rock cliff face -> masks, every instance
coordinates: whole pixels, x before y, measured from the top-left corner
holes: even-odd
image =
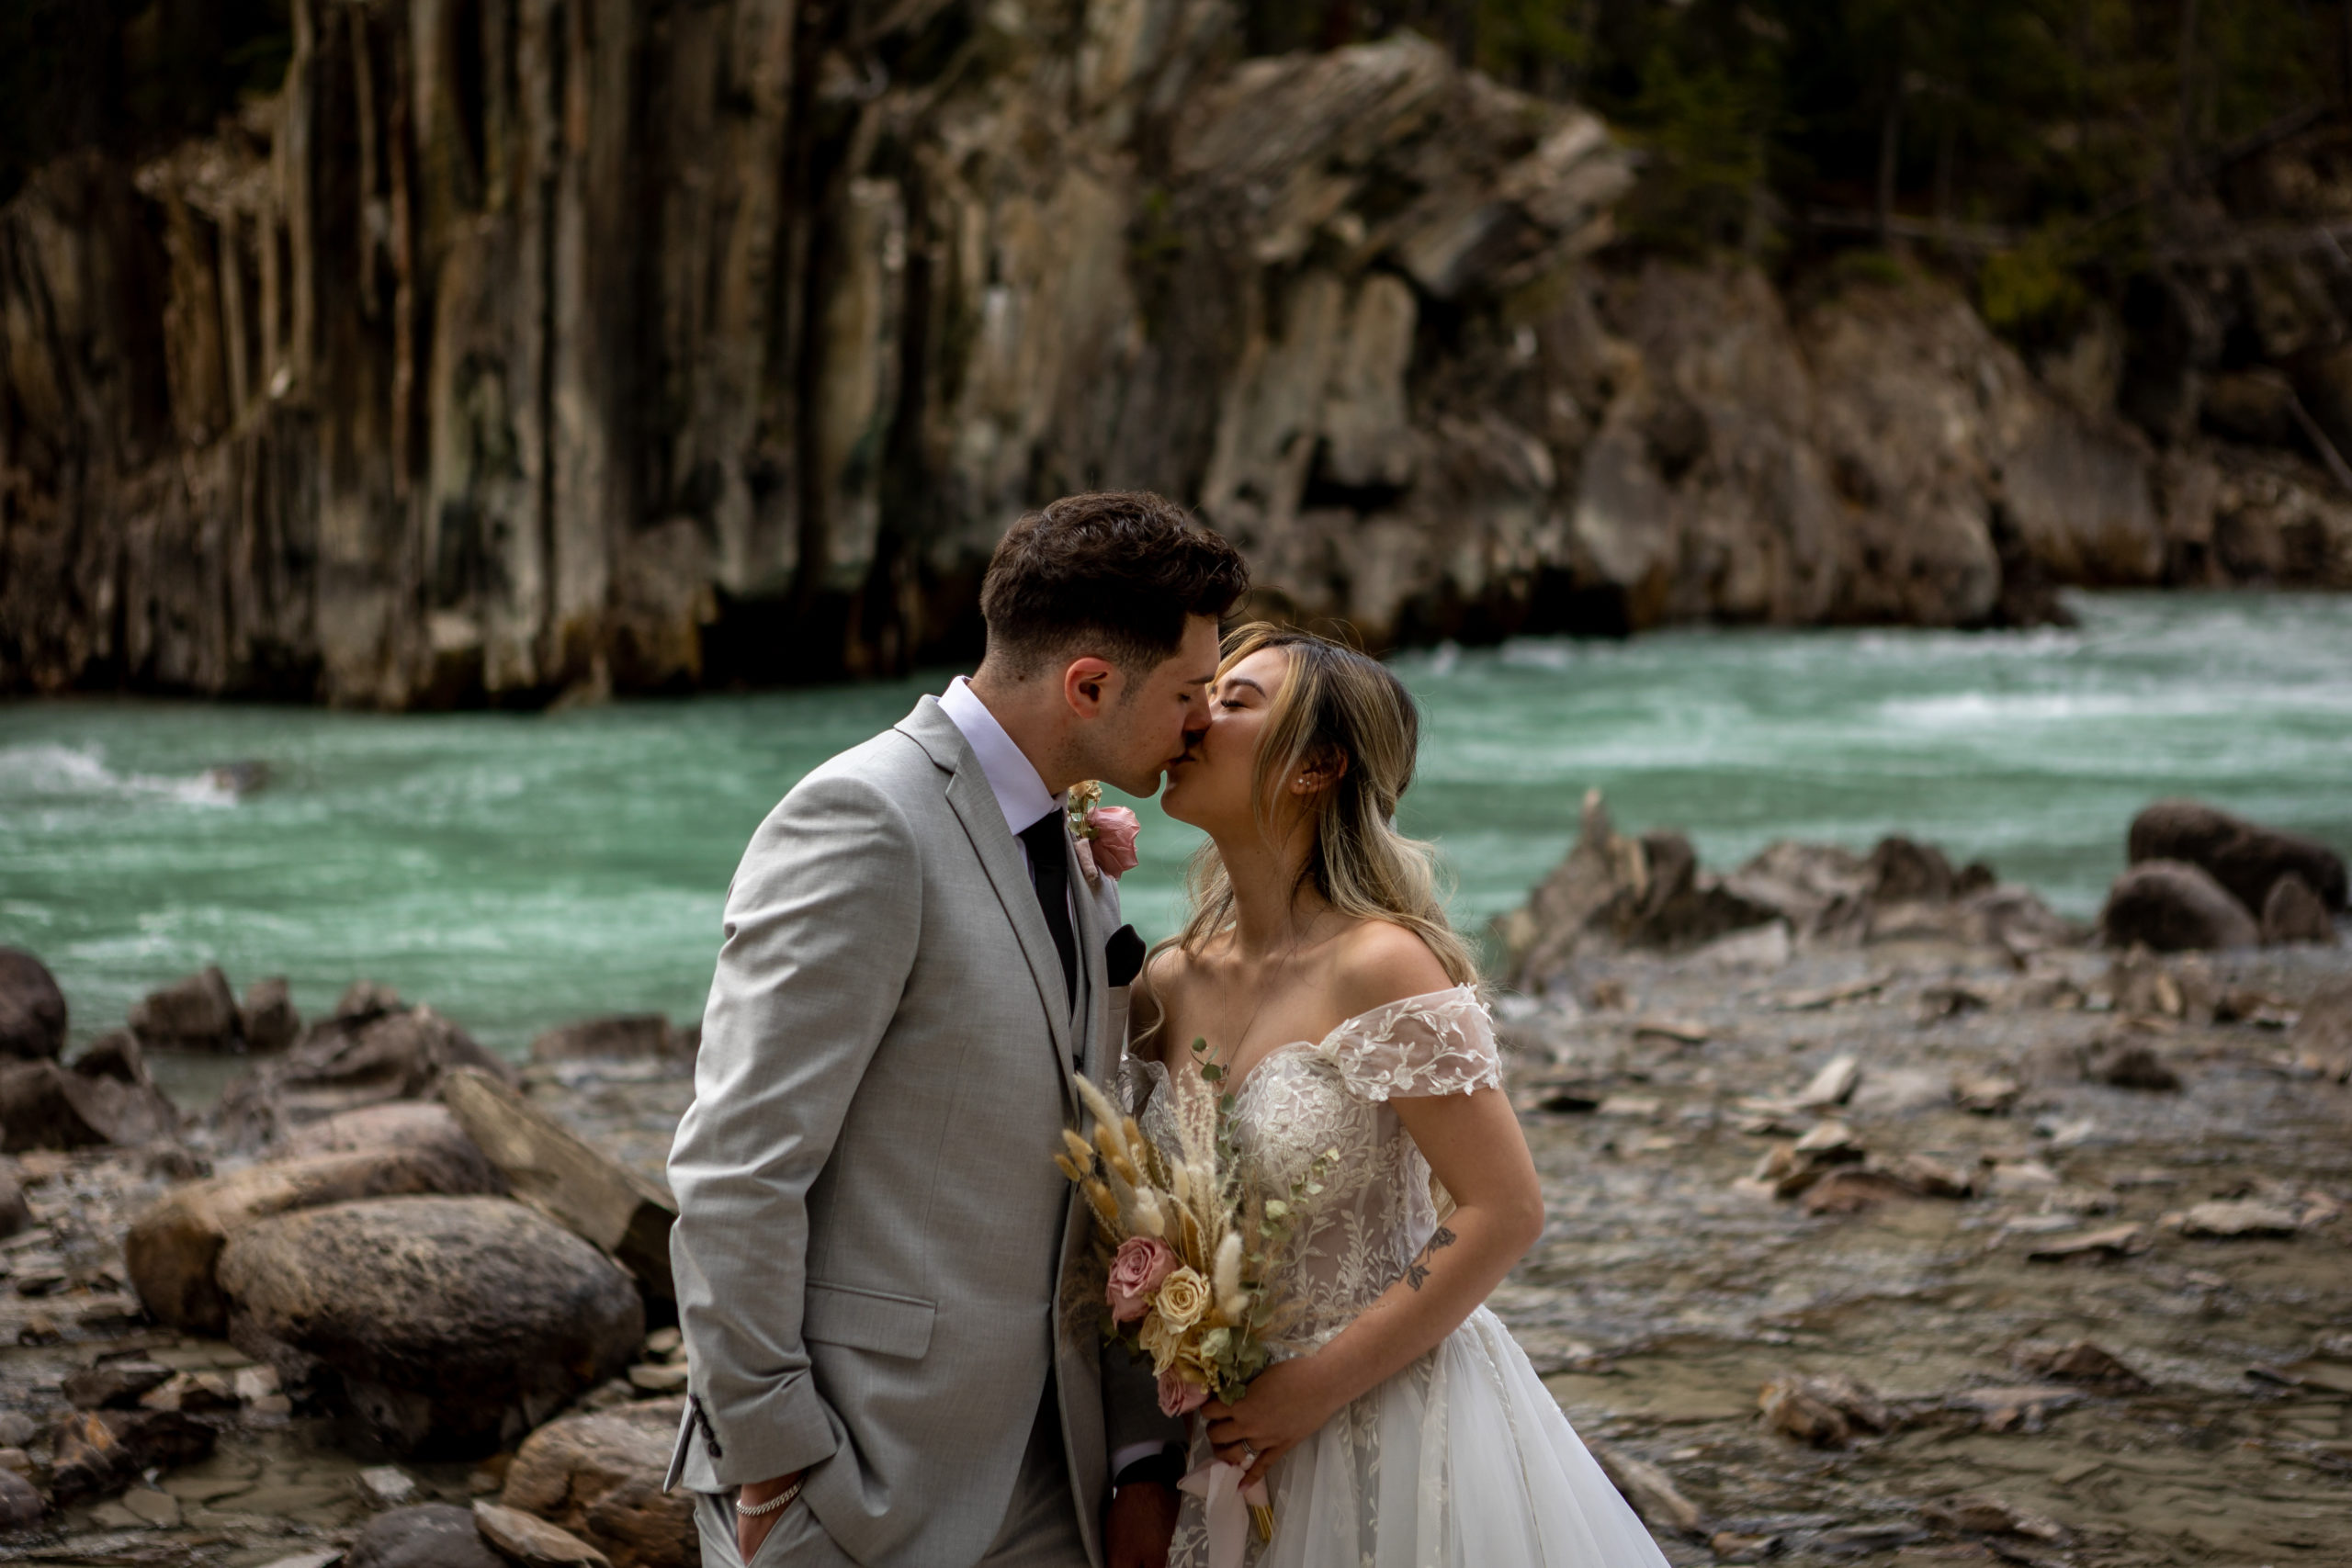
[[[976,646],[975,585],[993,539],[1026,504],[1078,488],[1147,486],[1187,498],[1250,552],[1270,610],[1348,619],[1372,641],[1551,629],[1617,631],[1693,618],[1981,624],[2036,617],[2051,585],[2258,580],[2352,585],[2352,511],[2312,467],[2161,455],[2106,407],[2053,391],[1937,284],[1871,284],[1792,308],[1757,272],[1595,261],[1634,162],[1589,114],[1501,89],[1413,36],[1329,54],[1242,60],[1226,0],[295,0],[296,55],[281,93],[205,140],[134,170],[84,153],[43,170],[0,217],[0,691],[121,686],[407,707],[888,671]]]

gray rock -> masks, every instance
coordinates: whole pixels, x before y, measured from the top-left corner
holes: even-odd
[[[10,1153],[34,1149],[68,1149],[100,1145],[136,1145],[175,1134],[179,1118],[168,1100],[149,1083],[127,1083],[107,1071],[89,1073],[62,1068],[53,1059],[0,1065],[0,1147]]]
[[[331,1014],[335,1021],[350,1023],[363,1023],[385,1015],[407,1010],[407,1006],[393,987],[363,978],[353,982],[340,996]]]
[[[2261,906],[2260,939],[2265,945],[2304,943],[2332,945],[2338,940],[2335,925],[2321,897],[2301,876],[2291,872],[2278,877]]]
[[[128,1029],[107,1032],[92,1043],[70,1064],[72,1070],[85,1077],[104,1077],[132,1085],[152,1085],[153,1079],[138,1040]]]
[[[2340,981],[2321,987],[2304,1005],[2289,1036],[2289,1043],[2307,1055],[2352,1055],[2352,981]]]
[[[1948,858],[1939,849],[1896,835],[1880,840],[1868,861],[1872,897],[1888,902],[1946,902],[1951,898],[1957,878]]]
[[[213,1428],[178,1412],[103,1410],[75,1413],[60,1420],[52,1436],[51,1489],[61,1502],[117,1492],[150,1468],[174,1468],[209,1456],[217,1440]]]
[[[241,1348],[276,1368],[288,1385],[346,1405],[392,1453],[484,1451],[515,1440],[582,1391],[625,1370],[643,1332],[643,1311],[633,1280],[597,1249],[520,1203],[502,1199],[405,1197],[350,1202],[269,1216],[232,1234],[216,1273],[231,1302],[231,1337]]]
[[[243,1051],[245,1043],[236,1003],[226,978],[220,967],[214,966],[150,994],[130,1010],[130,1029],[146,1046],[212,1051]]]
[[[379,1507],[391,1507],[404,1506],[415,1500],[418,1491],[416,1480],[396,1465],[379,1465],[364,1468],[358,1476],[359,1486],[364,1495]]]
[[[2256,825],[2199,801],[2170,799],[2154,802],[2133,818],[2126,843],[2131,863],[2162,860],[2184,861],[2202,867],[2250,910],[2263,909],[2272,886],[2285,874],[2300,875],[2330,912],[2346,908],[2346,868],[2341,855],[2313,839]]]
[[[2147,1043],[2128,1042],[2098,1042],[2086,1056],[2085,1079],[2110,1087],[2159,1091],[2177,1091],[2182,1086],[2178,1076]]]
[[[0,1236],[15,1235],[32,1224],[33,1215],[12,1162],[0,1168]]]
[[[2108,943],[2120,948],[2140,943],[2158,952],[2229,949],[2256,946],[2260,932],[2246,907],[2201,867],[2183,861],[2151,860],[2133,864],[2113,883],[2100,921]]]
[[[506,1562],[485,1543],[471,1510],[447,1504],[426,1504],[396,1509],[377,1516],[361,1532],[344,1559],[344,1568],[507,1568]]]
[[[2254,1238],[2294,1235],[2299,1227],[2298,1216],[2292,1210],[2256,1199],[2215,1200],[2192,1205],[2185,1212],[2182,1229],[2186,1235],[2216,1238]]]
[[[301,1032],[301,1018],[292,1004],[288,982],[284,976],[271,976],[256,982],[247,989],[239,1009],[242,1031],[248,1048],[255,1052],[275,1053],[293,1045]]]
[[[629,1404],[607,1412],[562,1417],[533,1433],[514,1456],[500,1501],[505,1506],[551,1521],[603,1551],[616,1568],[686,1568],[700,1561],[690,1495],[661,1491],[684,1402],[673,1399]]]
[[[0,947],[0,1057],[33,1059],[56,1057],[65,1042],[68,1019],[67,1003],[52,975],[34,954],[18,948]]]
[[[143,1395],[169,1382],[173,1375],[169,1369],[144,1359],[125,1359],[101,1361],[92,1367],[70,1373],[62,1380],[61,1391],[74,1406],[85,1410],[136,1407]]]
[[[12,1471],[0,1470],[0,1531],[15,1532],[33,1529],[40,1524],[46,1508],[40,1494],[27,1479]]]
[[[514,1070],[478,1045],[465,1032],[425,1007],[391,1012],[369,1011],[337,1017],[311,1028],[299,1044],[227,1087],[215,1111],[215,1123],[223,1138],[233,1146],[252,1148],[274,1142],[315,1121],[373,1105],[432,1097],[451,1068],[472,1066],[509,1082]]]

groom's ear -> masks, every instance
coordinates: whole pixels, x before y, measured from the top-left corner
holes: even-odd
[[[1118,695],[1121,678],[1117,668],[1106,660],[1090,655],[1073,660],[1063,668],[1062,680],[1064,699],[1072,712],[1083,718],[1098,717]]]

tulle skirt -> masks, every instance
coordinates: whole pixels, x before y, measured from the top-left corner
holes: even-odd
[[[1356,1401],[1277,1463],[1269,1478],[1275,1526],[1271,1542],[1250,1541],[1247,1562],[1255,1568],[1662,1568],[1666,1558],[1575,1433],[1516,1343],[1492,1313],[1482,1307],[1430,1354]],[[1204,1568],[1209,1562],[1202,1503],[1186,1496],[1172,1547],[1170,1568]],[[1195,1434],[1194,1462],[1211,1458],[1204,1437]]]

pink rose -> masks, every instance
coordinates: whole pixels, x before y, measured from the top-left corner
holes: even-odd
[[[1151,1309],[1153,1296],[1180,1262],[1175,1253],[1162,1239],[1135,1235],[1122,1243],[1114,1256],[1109,1272],[1106,1298],[1114,1323],[1129,1323],[1142,1319]]]
[[[1185,1380],[1175,1368],[1159,1374],[1158,1381],[1158,1400],[1163,1415],[1172,1419],[1187,1416],[1204,1403],[1208,1397],[1206,1389]]]
[[[1136,847],[1139,823],[1133,809],[1115,807],[1099,807],[1090,813],[1089,819],[1094,829],[1093,858],[1102,871],[1116,879],[1139,863]]]

